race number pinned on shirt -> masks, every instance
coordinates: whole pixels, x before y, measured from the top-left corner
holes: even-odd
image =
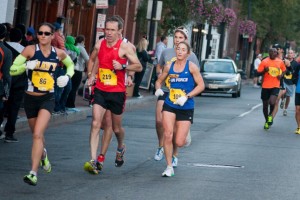
[[[286,75],[287,74],[284,75],[285,79],[290,79],[288,80],[292,79],[293,74],[292,76],[292,74]]]
[[[54,80],[52,76],[47,72],[33,71],[32,76],[32,82],[34,86],[34,87],[38,88],[39,91],[48,91],[53,90],[54,86]]]
[[[113,71],[109,69],[100,68],[99,70],[99,74],[100,82],[104,84],[105,85],[109,85],[113,86],[117,85],[117,77],[115,73]]]
[[[173,103],[177,102],[175,101],[182,96],[186,96],[186,94],[183,90],[179,89],[177,89],[171,88],[169,94],[169,98]]]
[[[274,67],[269,67],[269,72],[268,70],[269,75],[273,76],[271,77],[276,77],[282,74],[282,72],[280,68]]]

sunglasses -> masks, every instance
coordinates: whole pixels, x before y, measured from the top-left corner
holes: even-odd
[[[37,34],[41,36],[42,35],[44,34],[45,36],[49,36],[53,34],[50,32],[45,32],[39,31]]]

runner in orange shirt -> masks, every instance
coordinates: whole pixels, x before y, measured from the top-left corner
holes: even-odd
[[[263,80],[261,93],[261,97],[263,104],[263,113],[266,121],[264,127],[265,130],[268,130],[269,128],[273,123],[273,118],[272,114],[276,101],[279,92],[280,84],[280,80],[284,74],[286,70],[286,69],[285,65],[283,61],[277,57],[278,51],[274,48],[270,48],[269,51],[269,57],[263,59],[257,70],[257,72],[261,74],[263,76]]]

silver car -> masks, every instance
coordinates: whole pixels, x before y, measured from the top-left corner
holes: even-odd
[[[234,61],[230,59],[206,59],[201,62],[201,65],[200,70],[204,80],[205,85],[205,89],[202,93],[214,93],[231,94],[233,98],[235,98],[240,97],[241,93],[241,76]]]

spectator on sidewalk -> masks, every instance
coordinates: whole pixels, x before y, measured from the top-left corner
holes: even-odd
[[[52,41],[51,40],[51,45],[60,49],[65,50],[65,38],[62,32],[62,27],[58,22],[54,22],[53,25],[55,27],[55,31],[53,35],[54,37]]]
[[[22,103],[25,91],[25,87],[27,79],[26,74],[24,73],[19,75],[11,77],[11,87],[8,99],[4,105],[5,105],[5,112],[7,115],[7,120],[4,128],[5,134],[6,132],[5,142],[18,142],[17,138],[14,137],[15,127],[18,116],[18,113]],[[11,50],[13,58],[13,60],[24,50],[24,46],[20,44],[22,40],[22,33],[19,29],[15,28],[12,28],[9,34],[10,41],[5,43],[6,46]]]
[[[55,95],[55,106],[52,114],[66,114],[65,104],[66,102],[67,97],[71,89],[71,84],[67,84],[66,86],[62,88],[55,84],[54,97]],[[65,38],[63,34],[62,33],[62,29],[61,25],[57,22],[53,23],[53,25],[55,27],[55,31],[53,35],[53,40],[51,41],[51,45],[65,51],[66,50],[65,45]],[[57,67],[55,71],[55,77],[58,77],[66,74],[66,70],[65,66],[61,63],[58,64],[62,66],[61,67]]]
[[[5,25],[4,24],[0,24],[0,81],[0,97],[1,95],[0,102],[0,115],[3,116],[3,99],[6,100],[8,99],[9,92],[11,80],[9,72],[10,68],[10,67],[12,64],[12,52],[5,46],[3,42],[6,37],[7,33],[7,29]],[[0,131],[0,139],[4,139],[5,138],[4,134]]]
[[[148,41],[144,38],[142,38],[138,43],[136,48],[137,50],[137,55],[143,68],[141,72],[135,72],[134,77],[134,83],[135,83],[133,91],[133,97],[141,98],[143,97],[139,92],[139,88],[146,70],[147,65],[148,64],[146,63],[151,61],[151,58],[147,51],[148,43]]]
[[[36,38],[35,31],[33,27],[28,27],[27,29],[26,38],[28,45],[33,45],[37,43]]]
[[[168,39],[164,34],[162,37],[161,35],[160,43],[159,41],[156,45],[155,54],[156,62],[153,64],[157,64],[160,59],[161,54],[163,51],[163,50],[167,48]]]
[[[253,83],[253,87],[258,88],[259,88],[258,84],[258,80],[260,76],[259,75],[257,72],[258,67],[261,62],[262,58],[262,54],[258,54],[254,62],[254,74]]]
[[[73,44],[66,45],[67,49],[70,48],[74,49],[78,55],[77,58],[77,62],[73,62],[75,63],[75,72],[71,80],[72,84],[72,88],[68,96],[66,104],[67,110],[70,111],[78,112],[80,110],[78,109],[77,109],[75,104],[76,96],[78,89],[81,83],[83,72],[84,72],[86,68],[85,64],[88,62],[89,57],[85,49],[84,45],[85,41],[85,37],[82,35],[80,35],[76,37],[76,39]],[[73,45],[75,44],[76,46]]]

